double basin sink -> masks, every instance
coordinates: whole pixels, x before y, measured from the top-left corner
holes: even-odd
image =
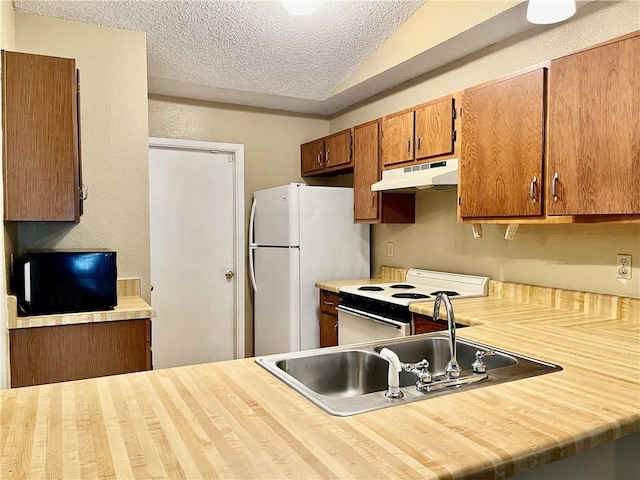
[[[417,377],[414,373],[403,371],[399,373],[399,381],[403,397],[396,399],[387,398],[389,362],[378,353],[385,347],[396,353],[402,363],[415,363],[425,359],[429,362],[429,369],[434,378],[445,376],[445,368],[450,358],[448,336],[438,333],[382,341],[369,344],[361,344],[274,355],[257,358],[256,362],[299,393],[330,414],[340,416],[347,416],[461,391],[474,389],[562,370],[559,366],[463,339],[457,338],[457,360],[465,375],[472,376],[471,367],[478,351],[493,351],[495,355],[484,357],[488,377],[480,381],[428,391],[418,391],[415,387]]]

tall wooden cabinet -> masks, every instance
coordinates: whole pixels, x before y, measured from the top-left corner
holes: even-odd
[[[75,61],[70,59],[14,52],[2,51],[3,126],[4,219],[10,221],[79,221],[81,213],[82,183],[80,176],[79,132],[78,127],[78,99],[79,91]]]
[[[622,214],[640,214],[640,33],[636,33],[614,42],[581,51],[552,61],[550,71],[547,188],[547,210],[549,215]]]
[[[459,196],[460,216],[464,218],[514,216],[538,216],[543,214],[541,195],[541,185],[543,174],[544,142],[544,97],[546,69],[541,68],[533,71],[486,84],[466,90],[462,96],[462,130]]]
[[[415,223],[415,195],[411,193],[376,192],[371,191],[371,185],[377,182],[380,178],[380,119],[357,126],[353,130],[354,174],[354,219],[356,223]]]

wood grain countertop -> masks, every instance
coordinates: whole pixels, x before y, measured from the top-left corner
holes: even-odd
[[[14,295],[7,295],[7,328],[12,329],[67,325],[86,323],[156,318],[156,311],[140,297],[140,279],[119,279],[117,303],[113,310],[103,311],[56,314],[52,315],[18,316],[17,299]]]
[[[339,293],[340,287],[344,286],[374,284],[378,283],[399,282],[405,281],[408,270],[407,268],[397,267],[381,266],[378,278],[354,279],[336,280],[322,281],[316,282],[315,287],[335,293]]]
[[[598,313],[581,313],[578,322],[574,311],[556,308],[540,322],[508,321],[509,310],[520,319],[522,303],[507,299],[502,305],[502,320],[459,330],[459,336],[562,365],[563,371],[424,400],[349,417],[331,417],[249,359],[247,359],[0,391],[0,478],[286,478],[502,478],[571,456],[640,430],[640,343],[637,318],[616,318]],[[493,298],[475,299],[489,310],[497,307]],[[454,305],[463,317],[465,306]]]

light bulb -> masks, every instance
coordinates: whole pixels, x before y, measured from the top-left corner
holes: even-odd
[[[317,11],[322,0],[282,0],[283,7],[292,15],[305,15],[313,13]]]
[[[575,14],[576,10],[575,0],[529,0],[526,19],[531,23],[538,24],[551,24],[563,21],[569,18]]]

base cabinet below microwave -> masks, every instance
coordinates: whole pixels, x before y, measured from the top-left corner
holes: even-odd
[[[151,319],[135,319],[130,320],[99,322],[65,325],[9,329],[9,339],[11,388],[83,379],[148,370],[152,370],[151,343]]]

